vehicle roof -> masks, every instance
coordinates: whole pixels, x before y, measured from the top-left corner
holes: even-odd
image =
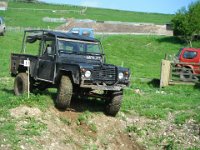
[[[88,37],[80,35],[74,35],[76,34],[62,32],[50,30],[27,30],[24,32],[33,32],[31,33],[43,32],[44,34],[48,34],[56,37],[69,39],[78,40],[84,41],[95,42],[100,42],[100,41],[94,38],[90,37]]]
[[[73,29],[72,27],[70,31],[77,30],[84,30],[93,31],[95,29],[91,28],[84,28],[74,27]]]
[[[190,47],[186,48],[188,47],[181,49],[183,50],[200,50],[200,48],[188,48]]]

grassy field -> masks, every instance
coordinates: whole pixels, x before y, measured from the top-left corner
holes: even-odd
[[[45,17],[58,18],[64,17],[62,18],[72,18],[87,19],[91,19],[101,21],[113,21],[134,22],[142,22],[159,24],[163,24],[168,23],[172,19],[173,15],[162,14],[150,13],[144,13],[136,12],[124,11],[105,9],[92,8],[88,8],[85,14],[84,15],[80,15],[80,13],[76,12],[66,12],[52,11],[55,10],[72,10],[79,11],[84,8],[80,7],[67,5],[53,5],[41,3],[33,3],[35,4],[27,3],[23,3],[9,2],[8,6],[8,10],[4,12],[0,10],[0,16],[4,16],[7,26],[27,27],[54,28],[62,24],[60,23],[50,23],[44,22],[41,20]],[[32,10],[34,9],[42,9],[40,10]]]
[[[180,47],[185,46],[182,42],[175,38],[171,37],[157,36],[152,36],[116,35],[114,36],[104,36],[102,39],[103,46],[107,57],[107,62],[126,67],[130,68],[132,73],[132,80],[130,88],[126,89],[121,110],[124,112],[135,112],[142,116],[152,119],[159,120],[166,120],[169,114],[172,114],[174,118],[173,123],[178,125],[182,125],[189,119],[193,119],[196,123],[200,124],[200,108],[199,110],[200,102],[199,100],[200,96],[200,85],[192,86],[172,86],[164,88],[160,91],[159,88],[160,62],[166,53],[169,54],[175,54]],[[55,97],[55,91],[38,92],[34,94],[31,94],[31,98],[27,100],[26,96],[20,97],[13,96],[13,79],[9,77],[9,60],[10,52],[19,52],[21,48],[22,34],[21,32],[7,32],[5,37],[0,37],[0,49],[2,54],[0,60],[1,60],[0,69],[1,69],[0,76],[0,110],[1,118],[7,118],[7,122],[1,122],[0,127],[0,132],[9,137],[8,143],[15,146],[19,141],[18,135],[23,133],[17,133],[15,129],[16,119],[9,118],[9,109],[19,106],[24,104],[33,107],[35,106],[41,109],[45,109],[54,104],[52,98]],[[30,132],[34,135],[38,133],[41,128],[45,128],[42,124],[38,124],[33,120],[28,120],[32,125],[37,127]],[[148,78],[153,80],[147,83],[142,82],[141,78]],[[198,42],[194,43],[196,47],[200,46]],[[138,88],[139,93],[133,92]]]
[[[179,40],[172,37],[156,36],[143,36],[117,35],[115,36],[106,36],[102,38],[102,42],[104,47],[107,58],[107,63],[111,63],[113,64],[130,68],[132,75],[132,82],[131,89],[140,89],[145,92],[144,96],[140,96],[133,94],[133,91],[127,90],[124,101],[123,110],[135,110],[144,115],[157,118],[163,118],[167,115],[166,111],[169,112],[175,109],[174,111],[181,109],[185,109],[189,110],[194,107],[199,103],[198,99],[199,97],[198,93],[199,89],[195,89],[191,86],[178,86],[165,88],[166,94],[155,94],[158,89],[158,85],[155,85],[156,83],[142,84],[140,78],[159,79],[160,73],[160,61],[164,58],[165,54],[175,54],[180,47],[185,46]],[[15,33],[8,32],[5,37],[0,37],[1,43],[0,48],[2,53],[1,62],[1,70],[0,77],[5,77],[9,76],[9,62],[10,52],[20,52],[21,47],[22,35],[24,35],[20,32],[13,32]],[[198,113],[199,109],[193,109],[192,112],[194,116],[198,118],[199,114]],[[183,107],[179,104],[187,105],[189,107]],[[146,108],[145,108],[148,103],[151,104]],[[200,43],[193,43],[197,46]],[[149,109],[153,104],[154,104],[153,108]],[[162,101],[163,105],[159,105]],[[177,107],[172,105],[176,104]]]
[[[158,36],[114,35],[105,35],[102,37],[97,37],[102,40],[102,42],[107,58],[107,63],[109,63],[130,68],[132,75],[131,86],[124,91],[123,103],[121,109],[122,112],[133,115],[138,114],[139,116],[158,121],[167,121],[171,115],[172,121],[171,123],[177,125],[181,130],[188,120],[194,120],[195,124],[200,125],[200,93],[200,85],[196,84],[195,86],[187,85],[179,85],[167,87],[160,90],[159,85],[160,67],[161,59],[163,59],[166,53],[171,55],[176,54],[179,48],[187,46],[181,41],[174,37]],[[4,37],[0,36],[0,49],[1,53],[0,60],[0,135],[1,140],[0,144],[10,144],[13,149],[19,149],[19,143],[22,141],[21,136],[30,137],[40,134],[42,130],[46,130],[46,125],[30,117],[25,120],[27,124],[23,126],[23,132],[17,130],[17,124],[20,120],[11,117],[9,111],[13,108],[23,105],[40,108],[42,110],[47,110],[49,107],[54,105],[53,100],[56,94],[56,91],[52,89],[42,92],[38,91],[31,95],[29,100],[26,96],[16,97],[13,93],[13,78],[10,77],[9,72],[10,52],[20,52],[23,33],[21,32],[7,32]],[[45,27],[49,26],[53,28],[59,24],[51,24],[42,22],[42,17],[65,17],[88,18],[98,20],[132,21],[135,22],[151,22],[159,24],[167,22],[171,19],[172,15],[153,14],[130,12],[102,9],[88,8],[86,15],[81,16],[81,15],[74,13],[52,13],[52,11],[38,11],[36,15],[29,10],[16,10],[12,8],[22,8],[53,9],[73,9],[80,10],[80,7],[55,5],[18,3],[10,2],[8,11],[4,12],[0,12],[0,16],[4,16],[8,26],[35,27]],[[128,132],[134,132],[139,134],[143,134],[139,128],[140,127],[130,126],[127,129]],[[162,140],[167,140],[162,137],[154,137],[156,138],[153,144],[158,144]],[[200,42],[193,42],[194,47],[200,47]],[[176,142],[172,144],[172,149],[176,147],[174,145],[181,143]],[[143,82],[143,78],[148,78],[148,82]],[[81,114],[78,119],[79,123],[82,117]],[[93,104],[91,107],[95,108],[98,106]],[[64,119],[63,122],[72,123]],[[95,131],[97,127],[93,126],[93,130]],[[175,141],[176,137],[170,137]],[[192,149],[199,148],[193,147],[191,144]],[[30,139],[28,142],[32,142]]]

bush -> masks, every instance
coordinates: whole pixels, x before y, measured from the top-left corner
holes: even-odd
[[[199,21],[200,15],[200,1],[198,0],[197,2],[193,3],[191,3],[188,7],[188,9],[184,8],[180,9],[176,14],[174,18],[172,20],[173,27],[174,33],[175,36],[179,36],[185,40],[190,46],[191,48],[192,46],[192,42],[195,36],[200,34],[200,19]]]

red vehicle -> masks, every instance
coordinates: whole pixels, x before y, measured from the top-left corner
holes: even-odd
[[[178,53],[177,56],[178,62],[177,67],[180,67],[181,69],[180,78],[183,80],[198,80],[197,76],[200,75],[200,48],[181,48]]]

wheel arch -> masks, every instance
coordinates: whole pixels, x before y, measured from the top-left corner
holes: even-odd
[[[191,65],[184,65],[186,66],[182,66],[184,67],[182,68],[191,69],[192,73],[196,73],[194,71],[194,67]]]
[[[77,76],[77,73],[73,72],[75,71],[62,69],[60,70],[59,71],[56,77],[56,83],[59,83],[62,76],[64,75],[68,76],[71,80],[73,84],[79,84],[80,83],[79,78],[79,73]]]
[[[16,77],[19,73],[26,73],[27,69],[27,68],[22,65],[19,65],[16,69],[12,70],[11,71],[11,75],[12,77]]]

